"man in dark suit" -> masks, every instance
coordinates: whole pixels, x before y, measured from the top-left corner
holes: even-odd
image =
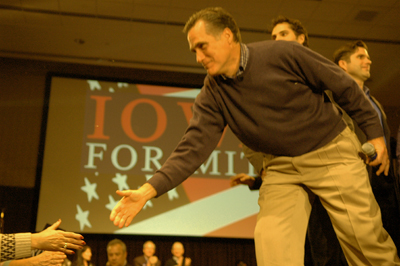
[[[390,161],[393,164],[390,141],[390,131],[387,122],[387,118],[382,106],[375,98],[371,96],[369,88],[365,86],[364,82],[370,78],[370,69],[371,61],[366,44],[362,41],[357,41],[346,44],[334,52],[334,62],[351,76],[357,83],[378,113],[384,133]],[[377,170],[370,166],[367,166],[370,178],[370,182],[376,199],[381,209],[383,225],[399,249],[400,245],[400,221],[399,198],[398,176],[392,164],[388,176],[381,175],[377,176],[376,173]],[[364,133],[358,127],[355,122],[355,132],[361,143],[365,143],[367,139]]]
[[[105,266],[131,266],[127,261],[127,250],[126,245],[122,240],[118,239],[114,239],[107,243],[107,253],[108,261]]]
[[[156,248],[156,245],[151,241],[146,241],[143,245],[143,255],[139,256],[134,259],[134,266],[161,266],[161,262],[162,261],[158,260],[157,256],[154,256]]]

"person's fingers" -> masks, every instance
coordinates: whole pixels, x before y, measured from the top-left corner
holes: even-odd
[[[384,172],[386,177],[387,175],[388,177],[390,165],[390,162],[389,159]]]
[[[61,223],[61,219],[60,219],[53,224],[46,229],[50,230],[56,230],[59,226]]]
[[[76,253],[72,250],[79,250],[83,248],[83,245],[79,245],[66,242],[65,243],[62,248],[61,251],[62,251],[69,254],[73,254]]]
[[[115,222],[115,221],[117,217],[120,212],[121,208],[120,206],[121,204],[121,199],[113,209],[110,215],[110,219],[112,222],[113,220],[115,225]]]
[[[76,252],[72,251],[73,249],[77,250],[82,249],[85,244],[86,246],[86,242],[82,240],[84,238],[81,235],[69,232],[64,232],[59,230],[55,232],[59,233],[58,234],[56,243],[57,242],[55,250],[60,250],[58,251],[64,252],[68,254],[73,254]]]
[[[115,221],[115,218],[117,214],[116,213],[115,209],[114,208],[111,212],[109,219],[110,217],[110,221]]]
[[[122,216],[121,214],[120,220],[118,224],[119,229],[120,228],[123,228],[125,224],[129,224],[128,219],[129,221],[129,216],[127,214],[123,214]],[[130,221],[132,220],[131,218]]]
[[[231,187],[236,186],[239,184],[236,180],[232,180],[231,179],[230,184]]]
[[[128,197],[133,193],[129,190],[122,190],[124,191],[117,190],[116,193],[120,196],[124,197]]]
[[[376,173],[377,176],[378,174],[378,176],[382,173],[384,173],[385,176],[388,176],[390,166],[390,162],[387,158],[386,160],[383,160],[382,163]]]
[[[63,234],[64,238],[66,238],[70,243],[78,245],[85,245],[85,242],[83,241],[84,237],[80,234],[75,233],[71,232],[67,232],[59,231],[60,232]]]
[[[125,223],[125,227],[128,227],[132,221],[133,219],[133,215],[132,217],[130,216],[128,217],[127,218]]]
[[[114,221],[113,219],[114,223],[114,225],[117,226],[119,226],[120,221],[122,217],[120,213],[118,212],[117,211],[114,217]]]

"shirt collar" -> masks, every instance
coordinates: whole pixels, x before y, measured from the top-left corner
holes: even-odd
[[[369,97],[371,97],[369,88],[365,86],[363,86],[363,90],[365,94]]]
[[[244,43],[240,43],[240,59],[239,68],[237,72],[236,71],[236,76],[238,76],[242,75],[246,68],[249,56],[249,50],[247,46]],[[223,74],[221,75],[224,80],[229,79],[227,78],[231,79],[234,77],[232,77],[227,76]]]

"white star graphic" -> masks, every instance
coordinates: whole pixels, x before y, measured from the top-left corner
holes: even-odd
[[[111,180],[118,185],[118,190],[122,191],[123,190],[129,190],[129,187],[126,182],[127,180],[127,175],[122,175],[118,173],[116,173],[116,177],[115,177]]]
[[[118,88],[127,87],[128,87],[128,83],[120,82],[117,83]]]
[[[150,200],[148,200],[145,205],[144,205],[142,209],[144,210],[148,207],[147,206],[151,208],[152,207],[153,207],[152,201]]]
[[[82,186],[81,189],[82,190],[87,193],[88,201],[91,202],[92,198],[99,199],[99,197],[96,191],[97,183],[95,183],[91,184],[87,178],[86,176],[85,179],[85,186]]]
[[[171,202],[174,198],[176,198],[178,199],[179,198],[179,194],[177,193],[176,188],[171,189],[173,190],[168,191],[168,197]]]
[[[113,197],[110,195],[108,196],[109,200],[109,202],[110,203],[106,204],[106,208],[111,211],[112,211],[115,206],[118,202],[119,201],[115,201]]]
[[[89,84],[90,90],[93,91],[97,89],[97,90],[101,90],[101,86],[99,82],[96,80],[87,80],[87,81]]]
[[[89,211],[82,211],[82,210],[78,203],[77,206],[77,212],[78,212],[75,217],[75,219],[79,221],[80,225],[80,230],[82,231],[85,225],[90,228],[92,227],[88,219],[89,213]]]

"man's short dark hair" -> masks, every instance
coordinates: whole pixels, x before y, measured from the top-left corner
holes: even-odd
[[[344,45],[339,48],[334,52],[333,57],[333,61],[337,64],[339,64],[339,60],[343,60],[349,63],[350,61],[350,56],[356,52],[359,47],[363,48],[367,50],[368,50],[367,46],[363,41],[359,40],[353,42],[351,42]]]
[[[128,251],[127,250],[126,245],[122,240],[118,239],[115,239],[111,240],[109,243],[108,241],[107,248],[107,249],[111,246],[117,245],[121,245],[124,252]]]
[[[193,14],[189,19],[185,25],[183,32],[187,35],[188,33],[198,21],[205,21],[206,32],[215,36],[219,36],[225,28],[229,28],[232,32],[234,37],[234,41],[241,42],[241,37],[239,28],[236,23],[232,16],[227,11],[220,7],[210,7],[212,8],[207,8],[199,11]]]
[[[288,23],[290,27],[294,32],[296,36],[297,37],[302,34],[305,36],[303,46],[309,47],[309,45],[308,40],[309,40],[307,31],[300,21],[296,19],[291,19],[284,16],[278,16],[278,17],[272,20],[272,30],[277,24]]]

